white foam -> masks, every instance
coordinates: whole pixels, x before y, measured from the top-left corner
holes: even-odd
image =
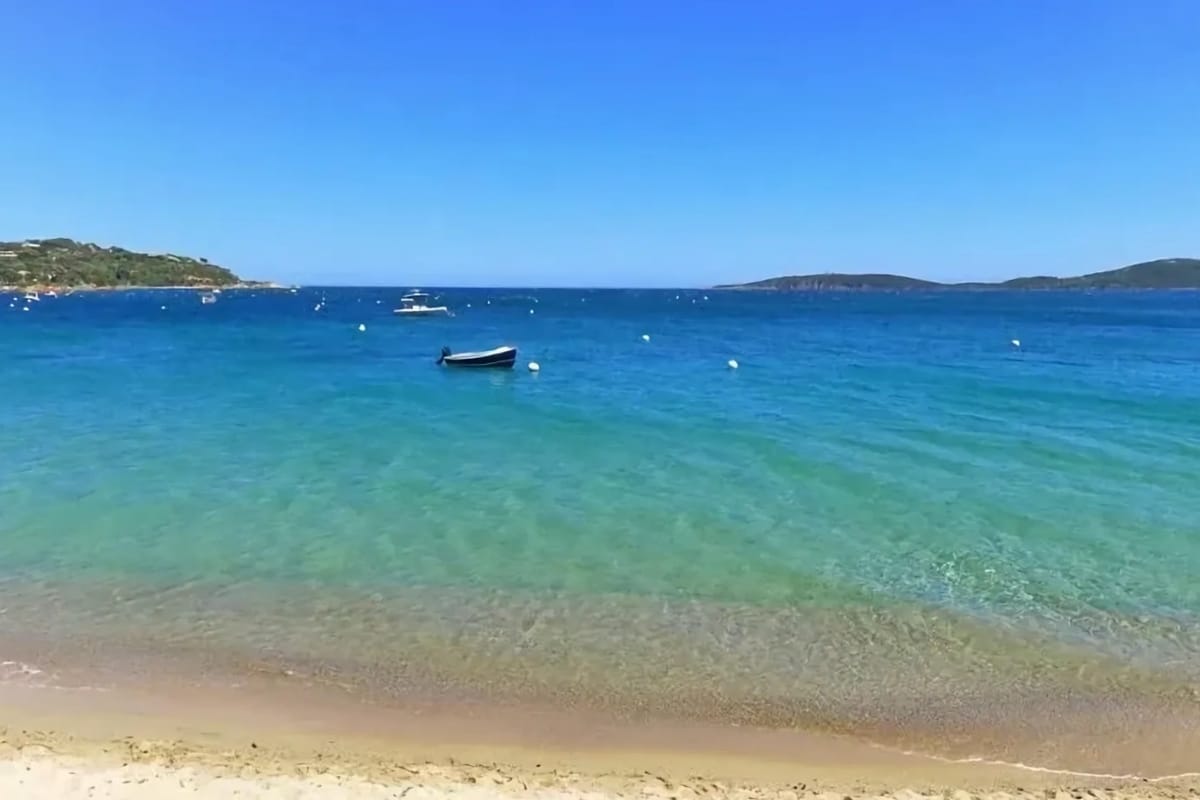
[[[0,678],[5,678],[23,676],[35,676],[44,674],[43,670],[23,662],[8,660],[0,661]]]
[[[981,756],[970,756],[959,758],[948,757],[874,743],[869,743],[872,747],[910,757],[922,758],[948,764],[976,764],[1009,768],[1038,773],[1085,778],[1144,782],[1153,783],[1200,777],[1200,772],[1186,772],[1155,776],[1145,776],[1134,773],[1104,773],[1056,768],[988,758]]]

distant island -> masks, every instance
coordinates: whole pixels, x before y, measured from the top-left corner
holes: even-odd
[[[1010,289],[1038,290],[1053,289],[1200,289],[1200,259],[1174,258],[1139,263],[1117,269],[1068,278],[1045,276],[1023,277],[1001,282],[942,283],[889,274],[851,274],[833,273],[778,277],[742,284],[720,285],[718,289],[771,291],[903,290],[938,289],[965,290]]]
[[[69,288],[166,287],[205,288],[269,287],[275,284],[243,280],[229,269],[210,263],[205,259],[171,254],[144,254],[117,247],[104,247],[63,238],[0,242],[0,287],[29,289]]]

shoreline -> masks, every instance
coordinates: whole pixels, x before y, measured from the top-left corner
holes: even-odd
[[[554,730],[525,743],[595,745],[602,730],[617,744],[635,741],[650,729],[666,740],[700,738],[711,752],[730,752],[755,741],[753,751],[788,752],[796,739],[857,742],[863,754],[918,752],[937,760],[984,759],[1076,774],[1161,775],[1200,770],[1200,697],[1189,675],[1167,675],[1023,637],[992,638],[939,616],[944,634],[930,638],[932,618],[893,611],[889,621],[872,611],[870,628],[847,628],[855,619],[814,609],[776,610],[764,617],[752,607],[688,605],[656,607],[652,616],[635,600],[608,606],[516,597],[419,591],[382,598],[296,592],[269,596],[201,586],[171,588],[44,585],[34,591],[9,583],[0,621],[0,689],[12,683],[43,698],[132,696],[159,716],[187,718],[195,710],[178,699],[204,693],[212,705],[236,709],[250,701],[267,718],[296,706],[311,709],[307,722],[353,735],[404,732],[412,719],[442,719],[450,732],[511,742],[513,731]],[[123,622],[156,620],[153,632]],[[956,662],[954,644],[974,655]]]
[[[401,796],[495,798],[531,796],[596,800],[634,796],[684,799],[777,797],[828,800],[866,797],[914,800],[921,798],[1033,798],[1088,797],[1104,800],[1141,797],[1179,797],[1200,792],[1200,775],[1141,778],[1060,774],[982,763],[955,763],[877,748],[845,737],[758,729],[718,730],[705,726],[616,725],[587,720],[591,739],[560,738],[563,715],[513,712],[500,718],[477,712],[411,709],[393,714],[384,724],[322,718],[323,706],[263,704],[261,694],[197,692],[169,697],[150,691],[57,691],[0,684],[5,726],[0,733],[0,795],[7,797],[120,798],[229,797],[297,798],[301,797],[378,798]]]
[[[1053,797],[1055,792],[1090,793],[1092,797],[1172,797],[1200,791],[1200,775],[1154,776],[1101,776],[1051,772],[966,760],[953,762],[880,748],[846,737],[790,731],[723,729],[700,725],[614,724],[571,716],[571,727],[590,732],[583,738],[562,737],[566,714],[512,711],[499,716],[475,710],[411,709],[387,714],[387,718],[330,720],[322,703],[264,704],[261,694],[199,692],[169,698],[153,691],[56,691],[0,686],[5,725],[0,737],[0,793],[13,797],[15,777],[57,786],[51,798],[84,797],[87,787],[148,785],[146,797],[194,796],[199,787],[242,790],[243,796],[321,796],[337,787],[336,797],[391,797],[407,788],[442,796],[485,790],[500,797],[550,793],[564,797],[656,796],[681,798],[787,796],[797,798],[887,797],[906,800],[965,792],[974,797]],[[68,775],[80,787],[78,794],[61,793]]]
[[[202,677],[174,674],[162,664],[148,664],[117,679],[104,670],[45,671],[23,662],[5,660],[0,682],[0,763],[43,769],[52,781],[66,773],[96,774],[112,767],[119,756],[122,781],[132,765],[149,765],[145,780],[176,783],[174,768],[207,770],[208,779],[232,775],[239,779],[302,775],[314,764],[336,780],[394,786],[396,778],[437,775],[439,793],[458,791],[480,780],[544,785],[573,798],[580,792],[617,796],[645,794],[644,788],[715,781],[726,788],[708,796],[754,798],[805,787],[796,796],[885,796],[905,800],[897,791],[1037,794],[1043,800],[1046,790],[1080,791],[1135,787],[1200,792],[1200,752],[1183,745],[1186,755],[1131,774],[1116,766],[1071,768],[964,753],[949,755],[872,741],[864,736],[809,729],[764,727],[674,718],[619,717],[578,708],[427,697],[388,702],[310,675],[300,675],[268,663],[247,666],[234,675],[215,669]],[[1119,735],[1126,747],[1152,754],[1162,743],[1142,739],[1144,731],[1133,727]],[[1083,716],[1072,723],[1086,741],[1088,724]],[[0,766],[0,797],[5,795],[5,767]],[[1069,750],[1081,744],[1066,737],[1059,745]],[[23,761],[30,747],[40,764]],[[490,773],[462,770],[490,764]],[[569,774],[570,783],[553,782]]]

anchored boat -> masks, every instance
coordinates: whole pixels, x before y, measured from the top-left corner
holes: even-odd
[[[449,347],[443,347],[437,363],[453,367],[492,368],[512,368],[515,362],[517,354],[517,348],[509,346],[503,346],[487,351],[453,354]]]
[[[408,316],[444,316],[449,314],[449,309],[445,306],[431,306],[427,305],[430,298],[429,294],[414,290],[401,298],[401,307],[394,309],[394,314]]]

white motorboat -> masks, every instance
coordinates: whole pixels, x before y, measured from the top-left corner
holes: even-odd
[[[401,307],[394,309],[394,314],[410,316],[445,316],[450,314],[449,309],[445,306],[431,306],[427,304],[430,298],[429,294],[413,290],[401,298]]]
[[[216,303],[218,298],[215,293],[205,293],[200,296],[201,303],[206,305]]]
[[[25,294],[23,299],[27,302],[37,302],[41,299],[37,291],[30,291]]]

